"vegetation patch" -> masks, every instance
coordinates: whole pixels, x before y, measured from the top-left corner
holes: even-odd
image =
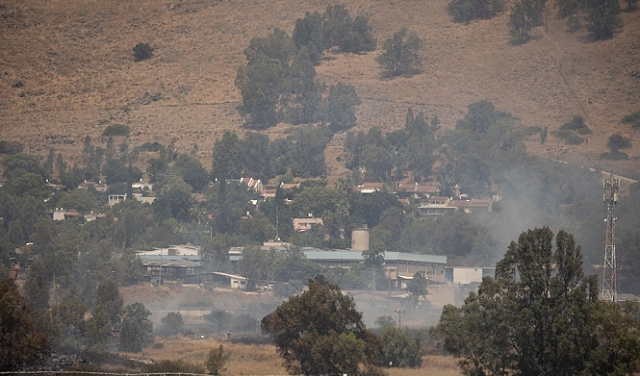
[[[640,110],[635,112],[624,116],[621,121],[626,124],[631,124],[632,128],[640,128]]]
[[[138,62],[152,58],[154,50],[149,44],[145,43],[138,43],[134,48],[133,46],[133,50],[134,62]]]
[[[590,134],[591,130],[585,125],[584,120],[581,116],[574,116],[571,121],[564,124],[560,127],[560,131],[574,131],[579,134]]]
[[[130,132],[130,127],[126,125],[120,124],[111,124],[105,128],[102,134],[102,135],[106,137],[121,136],[125,136],[125,137],[129,136]]]
[[[576,134],[572,131],[566,130],[558,130],[556,131],[551,131],[550,133],[554,136],[563,140],[566,144],[575,145],[579,145],[583,143],[584,139]]]

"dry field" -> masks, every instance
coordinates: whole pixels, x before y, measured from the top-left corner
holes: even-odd
[[[238,67],[244,63],[243,50],[254,36],[265,36],[277,27],[291,33],[296,19],[308,11],[321,11],[334,0],[277,0],[261,2],[241,0],[139,0],[134,2],[113,0],[3,0],[0,7],[0,139],[22,140],[30,152],[45,156],[51,147],[77,160],[85,135],[97,140],[106,125],[115,123],[128,124],[132,130],[130,145],[157,140],[165,145],[173,140],[180,151],[189,152],[197,145],[199,158],[209,167],[213,142],[226,128],[241,131],[242,120],[235,109],[241,99],[233,81]],[[640,160],[606,164],[597,160],[610,134],[619,132],[632,138],[634,145],[640,145],[640,135],[619,122],[623,115],[640,110],[640,80],[629,73],[640,70],[640,12],[623,13],[624,29],[609,41],[587,43],[584,30],[567,34],[564,20],[555,19],[555,10],[549,9],[548,28],[535,29],[533,41],[521,46],[511,46],[507,29],[508,11],[494,19],[462,25],[452,23],[445,11],[447,0],[344,0],[352,15],[368,14],[375,35],[380,43],[405,25],[425,41],[422,51],[423,72],[415,77],[381,81],[375,59],[379,51],[363,54],[330,54],[317,69],[320,79],[329,84],[342,80],[355,86],[363,102],[358,111],[358,130],[376,126],[389,130],[402,126],[408,105],[431,116],[437,114],[446,129],[465,113],[468,103],[489,98],[498,109],[511,112],[525,125],[548,126],[551,131],[578,114],[594,132],[583,146],[564,146],[551,136],[544,146],[533,140],[527,145],[532,153],[574,163],[633,173],[640,172]],[[337,134],[327,151],[331,177],[346,173],[337,161],[345,134]],[[131,49],[139,42],[147,42],[156,50],[153,59],[134,64]],[[286,124],[267,131],[272,138],[282,134]],[[158,93],[162,99],[147,104],[149,95]],[[629,151],[630,157],[638,157],[640,148]]]
[[[235,344],[228,342],[220,342],[213,340],[195,340],[179,337],[159,341],[165,346],[161,349],[145,348],[141,354],[129,354],[132,359],[147,361],[152,360],[177,359],[181,358],[192,363],[203,364],[209,351],[217,348],[221,343],[230,355],[230,359],[223,374],[228,375],[287,375],[286,371],[282,366],[282,360],[277,356],[275,346],[265,345],[251,345]],[[424,355],[422,368],[416,369],[410,369],[392,368],[387,370],[390,376],[457,376],[461,374],[458,369],[455,360],[451,357],[431,355]]]
[[[149,346],[138,354],[125,354],[129,358],[146,362],[151,361],[183,359],[193,364],[203,364],[207,355],[211,349],[217,349],[221,343],[231,356],[224,375],[285,375],[286,371],[282,366],[282,361],[273,345],[247,345],[211,338],[197,340],[180,336],[163,339],[157,336],[156,343],[162,343],[163,348],[159,349]],[[160,319],[171,311],[182,310],[185,323],[193,323],[202,321],[193,317],[184,316],[184,312],[194,306],[203,306],[209,304],[230,311],[246,308],[255,298],[251,293],[247,293],[223,289],[207,291],[196,286],[185,285],[172,288],[166,286],[154,287],[143,284],[119,289],[126,305],[136,302],[141,302],[154,313],[150,316],[156,328],[160,323]],[[435,355],[424,355],[421,369],[403,369],[393,368],[388,370],[389,376],[455,376],[460,375],[454,358]],[[266,294],[262,298],[263,303],[268,302],[270,298]],[[203,313],[209,313],[211,309],[203,309]]]

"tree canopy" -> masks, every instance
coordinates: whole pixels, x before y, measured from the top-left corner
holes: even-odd
[[[48,350],[48,346],[46,336],[42,333],[35,330],[30,309],[21,295],[15,282],[13,279],[2,279],[0,282],[0,371],[9,371],[18,369],[23,366],[28,364],[32,364],[40,359]]]
[[[583,275],[581,249],[576,245],[572,235],[562,230],[555,236],[549,228],[538,228],[521,234],[517,242],[511,243],[504,258],[497,263],[495,277],[485,277],[477,292],[469,295],[461,307],[446,305],[439,322],[431,331],[445,349],[458,358],[461,369],[466,375],[578,375],[630,374],[637,371],[640,364],[640,340],[637,336],[640,324],[637,319],[638,306],[622,306],[598,300],[597,277]],[[625,349],[623,354],[618,352],[623,342]]]
[[[376,60],[380,66],[383,76],[389,77],[402,76],[400,75],[409,76],[418,72],[421,64],[421,60],[418,54],[418,51],[422,45],[422,41],[414,32],[409,32],[405,27],[398,31],[390,38],[385,41],[383,47],[385,51],[376,58]]]
[[[300,295],[292,297],[286,302],[277,307],[275,311],[262,319],[262,331],[271,336],[276,344],[278,354],[283,358],[285,366],[289,372],[296,374],[314,375],[321,374],[361,374],[360,365],[377,366],[382,358],[382,343],[380,338],[367,330],[362,320],[362,314],[356,310],[354,302],[350,297],[343,295],[338,285],[328,283],[323,276],[309,280],[307,290]]]

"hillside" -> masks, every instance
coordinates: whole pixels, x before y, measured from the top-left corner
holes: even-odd
[[[0,139],[23,141],[28,152],[45,156],[50,148],[76,159],[88,134],[96,141],[107,124],[122,123],[132,127],[131,144],[137,145],[147,141],[172,142],[180,152],[189,152],[197,145],[199,157],[210,167],[212,145],[225,129],[241,130],[242,120],[236,112],[241,97],[233,83],[239,66],[245,63],[243,51],[253,36],[265,36],[277,27],[291,33],[296,20],[309,11],[322,10],[333,1],[321,0],[299,1],[187,0],[174,2],[99,0],[6,0],[0,4]],[[388,130],[402,126],[408,105],[431,116],[436,113],[446,129],[463,116],[469,103],[488,98],[500,110],[511,112],[526,125],[545,126],[552,130],[580,114],[593,132],[585,145],[564,146],[551,136],[543,146],[537,137],[528,143],[530,153],[628,174],[640,173],[640,134],[619,122],[624,115],[640,110],[640,78],[631,76],[631,72],[640,70],[640,11],[622,14],[625,27],[611,40],[594,43],[587,42],[585,30],[567,34],[565,21],[555,18],[556,11],[550,8],[548,30],[540,28],[533,32],[534,39],[520,47],[511,45],[507,27],[509,11],[494,19],[463,25],[452,23],[446,12],[447,0],[416,1],[356,0],[345,1],[352,15],[367,14],[379,44],[404,25],[425,40],[421,51],[424,72],[411,78],[381,80],[375,59],[380,50],[365,54],[328,54],[317,70],[320,79],[328,84],[343,80],[355,86],[364,103],[358,109],[359,129],[378,126]],[[628,150],[630,161],[607,163],[598,160],[610,135],[616,131],[631,138],[635,148]],[[337,134],[327,151],[332,177],[345,173],[336,161],[345,135]],[[131,48],[141,42],[149,43],[156,51],[152,59],[134,64]],[[267,131],[273,137],[284,132],[285,124]],[[152,101],[149,96],[160,93],[160,100]]]

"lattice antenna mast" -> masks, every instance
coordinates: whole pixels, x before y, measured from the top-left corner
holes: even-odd
[[[618,192],[620,184],[618,177],[612,176],[611,178],[603,180],[603,189],[604,187],[603,200],[607,207],[607,216],[605,220],[606,226],[606,240],[604,252],[603,274],[602,283],[601,299],[615,302],[617,293],[616,273],[615,230],[615,223],[617,218],[615,216],[615,207],[618,201]]]

